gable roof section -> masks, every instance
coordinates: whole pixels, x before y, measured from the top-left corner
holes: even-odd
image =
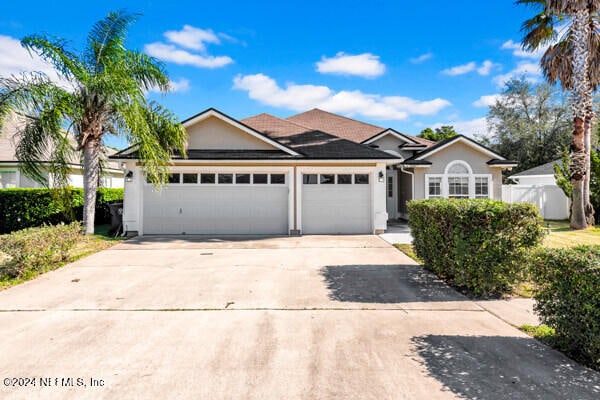
[[[508,178],[529,176],[554,175],[554,165],[561,163],[561,160],[555,160],[539,166],[537,166],[532,168],[518,173],[510,176]]]
[[[421,145],[411,137],[403,134],[391,128],[389,128],[370,138],[362,142],[364,144],[369,144],[382,138],[386,136],[391,135],[406,143],[404,144]]]
[[[215,117],[261,140],[280,150],[285,152],[293,156],[298,156],[299,154],[293,150],[266,136],[260,132],[249,126],[213,108],[209,108],[183,121],[182,124],[185,128],[189,127],[206,119],[211,117]]]
[[[514,164],[514,162],[507,160],[502,156],[477,142],[463,135],[457,135],[455,137],[438,142],[432,146],[410,158],[409,160],[418,161],[424,160],[430,156],[450,146],[455,143],[462,142],[471,147],[489,156],[494,160],[502,161],[507,164]]]
[[[299,124],[264,113],[241,120],[241,122],[261,132],[265,135],[291,148],[309,158],[314,159],[398,159],[395,156],[333,135],[319,130],[308,128]]]

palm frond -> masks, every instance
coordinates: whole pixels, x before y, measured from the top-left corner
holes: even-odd
[[[130,14],[123,10],[120,10],[111,12],[103,19],[94,24],[88,36],[88,61],[93,69],[97,72],[101,70],[106,60],[110,59],[116,54],[121,53],[125,42],[127,31],[130,25],[137,20],[138,15],[134,14]]]
[[[74,78],[79,81],[85,80],[87,73],[82,63],[80,62],[78,57],[67,49],[67,43],[64,39],[49,38],[45,36],[37,35],[30,35],[21,40],[22,46],[30,53],[34,52],[46,61],[51,63],[59,74],[66,79],[70,81]]]

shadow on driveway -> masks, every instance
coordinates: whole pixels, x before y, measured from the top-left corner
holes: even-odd
[[[339,265],[335,266],[327,266],[321,269],[321,273],[324,278],[325,283],[330,292],[328,297],[332,300],[344,302],[373,303],[437,302],[460,301],[468,301],[468,299],[448,286],[434,275],[424,270],[421,266],[411,265]]]
[[[411,339],[429,374],[455,394],[466,399],[510,399],[514,400],[545,399],[600,399],[600,373],[593,371],[574,362],[557,352],[531,338],[488,336],[443,336],[430,335]]]

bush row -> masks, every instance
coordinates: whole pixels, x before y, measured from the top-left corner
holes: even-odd
[[[61,222],[71,222],[77,220],[82,220],[83,200],[83,189],[77,188],[69,188],[64,190],[54,189],[33,189],[20,188],[16,189],[0,189],[0,234],[7,233],[25,228],[39,226],[43,224],[54,225]],[[110,212],[108,204],[123,201],[123,189],[101,188],[97,191],[95,224],[110,223]]]
[[[538,212],[533,204],[510,204],[495,200],[469,199],[430,199],[411,201],[408,206],[410,217],[409,223],[417,256],[424,262],[425,267],[452,284],[477,296],[491,296],[509,292],[522,273],[528,251],[538,245],[543,238],[543,230]]]
[[[534,296],[536,302],[535,309],[541,319],[542,323],[555,329],[555,336],[553,341],[557,347],[576,360],[593,368],[600,369],[600,246],[582,246],[571,249],[539,249],[531,255],[529,266],[536,285]]]
[[[23,229],[10,234],[0,235],[0,251],[9,256],[8,260],[3,263],[0,270],[0,279],[21,278],[29,273],[42,272],[52,269],[69,259],[69,252],[77,242],[82,230],[80,222],[75,222],[67,225],[63,224]]]

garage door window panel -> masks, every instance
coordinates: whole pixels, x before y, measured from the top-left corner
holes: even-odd
[[[335,175],[333,174],[321,174],[320,177],[320,184],[335,184]]]
[[[354,174],[355,184],[369,184],[369,175],[367,174]]]
[[[221,184],[233,184],[233,174],[218,174],[218,183]]]
[[[285,174],[271,174],[271,184],[285,184]]]
[[[268,182],[268,174],[253,174],[253,183],[256,184],[267,184]]]
[[[303,184],[318,184],[318,175],[316,174],[304,174],[303,177]]]
[[[215,174],[203,173],[202,173],[200,177],[200,180],[201,184],[215,184],[216,182],[215,178]]]
[[[186,173],[183,174],[183,183],[186,184],[197,184],[198,182],[198,174]]]
[[[250,174],[236,174],[236,184],[250,184]]]
[[[177,173],[171,173],[173,174],[168,174],[167,179],[168,184],[180,184],[181,182],[181,174]]]
[[[352,175],[350,174],[338,174],[337,177],[337,183],[340,184],[344,185],[347,184],[352,184]]]

